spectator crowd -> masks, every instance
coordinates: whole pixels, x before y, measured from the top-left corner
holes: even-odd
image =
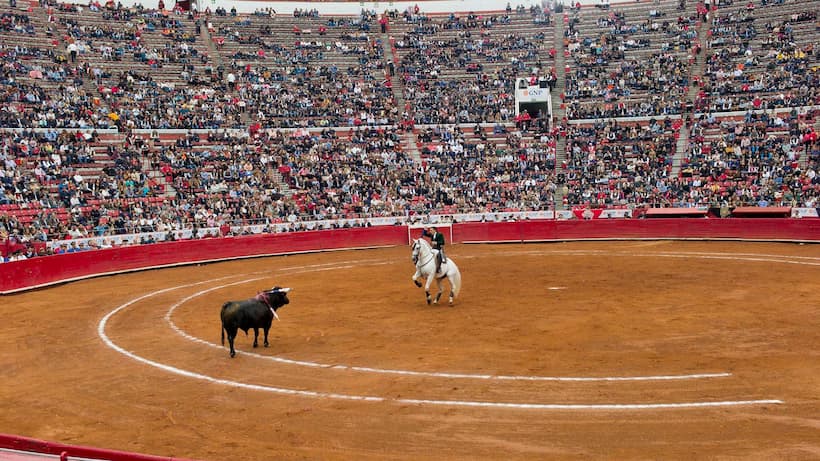
[[[0,251],[7,260],[114,245],[119,235],[144,234],[139,243],[213,232],[247,232],[251,224],[290,230],[308,229],[328,220],[552,209],[556,204],[613,207],[819,206],[818,141],[817,19],[814,12],[775,12],[776,3],[740,6],[641,5],[621,10],[573,8],[563,16],[547,8],[509,8],[506,12],[429,15],[417,8],[341,18],[325,17],[316,10],[294,12],[286,24],[270,9],[246,16],[222,10],[200,14],[107,4],[70,5],[43,0],[35,8],[0,7],[0,182]],[[514,93],[518,79],[553,89],[567,117],[551,124],[547,113],[516,115]],[[555,21],[564,18],[563,47],[554,45]],[[566,68],[556,69],[557,49],[565,49]]]

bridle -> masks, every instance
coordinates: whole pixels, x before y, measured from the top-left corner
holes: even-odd
[[[417,265],[419,265],[418,259],[419,259],[420,248],[421,244],[417,241],[416,241],[413,246],[413,262]],[[420,266],[423,266],[422,267],[430,262],[434,257],[433,253],[431,252],[428,259],[421,263]]]

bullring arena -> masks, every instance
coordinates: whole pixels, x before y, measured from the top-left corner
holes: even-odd
[[[451,246],[448,255],[460,265],[465,285],[454,307],[426,305],[422,291],[409,282],[413,269],[407,246],[259,258],[162,269],[90,279],[5,297],[0,310],[7,326],[2,329],[4,384],[0,393],[6,411],[0,413],[1,430],[42,439],[164,456],[207,460],[336,459],[820,459],[820,373],[817,294],[820,289],[820,246],[780,243],[633,241]],[[247,298],[276,284],[293,288],[271,332],[271,348],[251,349],[252,338],[239,334],[235,359],[219,343],[219,308],[224,301]]]
[[[0,2],[0,264],[0,461],[539,460],[820,460],[820,77],[820,25],[817,0],[520,0],[384,2],[320,1],[11,0]],[[447,255],[459,266],[463,287],[453,306],[427,304],[424,291],[413,285],[410,241],[434,223],[444,231]],[[261,296],[289,297],[270,333],[270,347],[252,348],[253,336],[239,335],[234,358],[221,340],[222,305]],[[234,322],[251,308],[230,304]],[[256,301],[256,317],[275,315]]]

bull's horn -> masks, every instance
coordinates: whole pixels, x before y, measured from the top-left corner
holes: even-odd
[[[281,292],[287,293],[292,289],[290,288],[279,288],[278,291]]]

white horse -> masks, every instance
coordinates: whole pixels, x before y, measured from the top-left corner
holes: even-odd
[[[438,254],[438,250],[433,249],[425,239],[420,238],[412,242],[412,259],[416,267],[416,271],[412,277],[412,281],[419,287],[423,285],[417,280],[422,277],[426,278],[425,290],[427,303],[437,304],[443,291],[441,282],[444,278],[448,279],[450,285],[449,304],[453,305],[455,297],[458,296],[461,286],[461,274],[455,262],[449,257],[441,265],[439,272],[436,274],[436,259]],[[431,300],[430,289],[431,283],[435,278],[438,288],[438,292],[435,298]]]

